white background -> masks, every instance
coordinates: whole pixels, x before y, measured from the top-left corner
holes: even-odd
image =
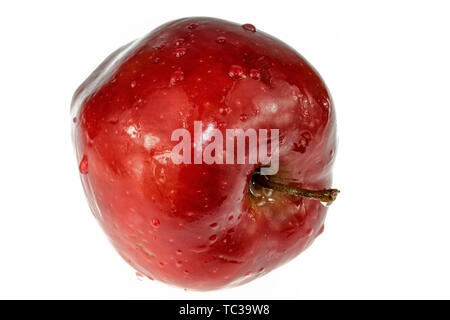
[[[219,1],[2,1],[0,8],[0,298],[73,298],[204,299],[422,298],[450,298],[449,124],[450,58],[450,5],[443,1]],[[71,142],[69,107],[73,91],[110,52],[171,19],[200,15],[217,17],[241,23],[249,22],[293,46],[317,68],[325,80],[335,100],[340,140],[335,169],[335,186],[343,191],[330,209],[324,234],[301,256],[258,280],[237,288],[211,292],[191,292],[150,281],[138,281],[134,272],[114,251],[88,209],[81,186]]]

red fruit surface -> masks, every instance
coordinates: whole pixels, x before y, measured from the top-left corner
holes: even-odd
[[[167,23],[146,36],[119,49],[108,57],[76,91],[72,102],[73,136],[82,183],[92,211],[119,254],[140,273],[160,281],[190,289],[207,290],[245,283],[262,275],[295,257],[310,245],[322,231],[327,208],[318,201],[269,190],[249,184],[257,164],[222,165],[190,164],[175,165],[170,158],[171,150],[178,143],[170,140],[174,129],[185,128],[193,134],[194,120],[202,120],[204,135],[211,128],[217,128],[224,132],[228,128],[280,129],[280,169],[274,179],[282,183],[315,190],[331,188],[331,171],[336,145],[336,122],[331,98],[320,76],[302,56],[281,41],[247,24],[243,26],[218,19],[206,18],[186,18]]]

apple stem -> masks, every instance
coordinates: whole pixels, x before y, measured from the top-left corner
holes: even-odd
[[[282,184],[272,181],[266,176],[258,174],[254,174],[252,178],[253,182],[265,188],[268,188],[277,191],[284,192],[290,194],[312,199],[318,200],[325,203],[330,204],[336,199],[338,194],[340,191],[337,189],[311,190],[305,189],[300,188]]]

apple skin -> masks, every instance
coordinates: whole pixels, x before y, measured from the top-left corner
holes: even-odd
[[[331,97],[322,79],[309,63],[294,50],[279,40],[248,25],[244,26],[218,19],[199,17],[175,20],[159,27],[146,36],[119,49],[108,57],[75,92],[71,109],[73,120],[72,132],[82,182],[91,210],[119,254],[139,272],[152,279],[194,290],[209,290],[242,284],[258,277],[290,260],[306,249],[323,230],[327,207],[316,200],[298,197],[253,186],[249,193],[249,183],[257,164],[222,165],[192,164],[175,165],[170,159],[170,152],[178,142],[171,140],[171,133],[178,128],[186,128],[193,134],[194,120],[202,120],[204,132],[211,127],[223,130],[230,128],[280,129],[280,169],[273,179],[282,183],[317,190],[331,188],[331,171],[336,149],[336,122]]]

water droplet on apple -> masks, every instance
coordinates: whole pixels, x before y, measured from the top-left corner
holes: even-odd
[[[154,227],[159,227],[160,225],[160,221],[158,219],[154,218],[153,220],[152,218],[152,223]]]
[[[257,271],[259,272],[263,272],[264,270],[264,268],[262,267]]]
[[[216,42],[220,44],[222,44],[226,42],[226,38],[222,36],[220,36],[216,38]]]
[[[306,131],[304,132],[303,132],[301,136],[307,140],[308,144],[309,144],[309,143],[312,138],[312,136],[310,132]]]
[[[222,121],[218,121],[217,124],[217,128],[222,129],[224,129],[226,127],[226,123]]]
[[[255,69],[251,69],[249,73],[250,78],[251,78],[255,80],[260,80],[261,78],[261,73],[260,71]]]
[[[182,251],[183,250],[179,249],[175,252],[179,255],[182,255]]]
[[[267,202],[263,199],[261,200],[257,203],[258,208],[259,207],[264,206],[266,203]]]
[[[162,167],[159,173],[159,175],[158,182],[161,184],[165,184],[166,180],[166,176],[164,171],[164,167],[163,169]]]
[[[231,108],[224,106],[219,108],[219,113],[222,115],[226,115],[231,112]]]
[[[193,30],[197,28],[198,26],[198,24],[194,23],[190,23],[192,24],[188,25],[188,29]]]
[[[119,120],[117,116],[118,115],[112,115],[106,119],[107,122],[114,125],[115,124],[117,124]]]
[[[195,247],[190,250],[191,251],[195,253],[203,253],[209,250],[208,246],[206,245],[201,245],[196,247]]]
[[[127,129],[126,131],[128,135],[132,138],[136,138],[138,136],[138,132],[135,126],[134,125],[130,125]]]
[[[134,80],[130,82],[131,89],[132,87],[133,89],[136,85],[136,80],[135,82]]]
[[[294,143],[294,151],[301,152],[299,153],[304,153],[306,150],[306,148],[309,144],[310,139],[310,135],[302,134],[302,135],[299,140],[298,143]]]
[[[217,223],[213,223],[209,225],[211,226],[209,227],[213,228],[217,227],[218,224]]]
[[[79,172],[82,174],[87,174],[88,172],[88,160],[86,155],[84,155],[79,165]]]
[[[232,65],[231,67],[230,65],[229,71],[228,73],[231,78],[239,80],[239,79],[243,79],[246,77],[245,74],[244,68],[238,65]]]
[[[248,116],[245,114],[241,114],[240,116],[240,120],[243,122],[247,121],[248,120]]]
[[[183,56],[187,53],[187,49],[183,47],[179,48],[178,48],[174,51],[175,57],[179,58]]]
[[[179,46],[183,44],[184,44],[185,40],[182,38],[178,39],[175,41],[175,46]]]
[[[174,85],[184,80],[184,75],[183,71],[178,70],[178,71],[173,72],[170,78],[170,84]]]
[[[73,123],[76,123],[77,121],[77,117],[74,117],[73,119]]]
[[[254,25],[250,24],[245,24],[241,26],[243,27],[242,28],[248,31],[252,32],[256,32],[256,29]]]
[[[212,243],[213,242],[217,239],[217,236],[215,235],[213,235],[209,237],[209,239]]]
[[[312,228],[310,228],[306,230],[306,234],[307,236],[311,236],[313,233],[314,229]]]
[[[176,264],[177,267],[181,267],[182,265],[182,261],[177,261]]]

